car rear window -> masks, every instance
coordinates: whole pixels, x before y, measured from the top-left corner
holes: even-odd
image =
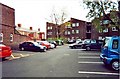
[[[113,40],[112,47],[114,49],[118,49],[118,40]]]

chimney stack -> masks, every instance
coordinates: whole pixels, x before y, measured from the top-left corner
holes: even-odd
[[[21,26],[21,24],[18,24],[19,29]]]
[[[32,30],[32,27],[30,27],[30,30]]]
[[[38,28],[38,31],[40,31],[40,28]]]

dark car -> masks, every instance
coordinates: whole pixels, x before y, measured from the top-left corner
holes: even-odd
[[[69,45],[69,48],[73,49],[80,48],[81,48],[82,44],[82,41],[77,41],[77,42]]]
[[[99,49],[100,51],[103,41],[101,40],[95,40],[91,39],[87,39],[83,41],[83,43],[81,47],[83,49],[89,50],[94,49]]]
[[[46,47],[38,44],[37,42],[24,42],[21,44],[19,44],[19,48],[20,50],[33,51],[41,51],[45,52],[46,51]]]

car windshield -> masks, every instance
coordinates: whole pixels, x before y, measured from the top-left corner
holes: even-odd
[[[84,40],[84,42],[85,44],[90,43],[90,40],[86,40],[88,39]]]
[[[40,46],[39,45],[37,42],[34,42],[32,43],[36,46]]]
[[[108,44],[110,40],[110,38],[105,38],[104,43],[103,41],[103,46],[108,46]]]

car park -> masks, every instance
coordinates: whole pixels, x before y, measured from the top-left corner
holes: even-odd
[[[20,50],[33,51],[41,51],[45,52],[46,51],[46,47],[38,44],[37,42],[24,42],[20,44],[19,43],[19,48]]]
[[[81,47],[83,49],[90,50],[95,49],[100,50],[103,42],[102,40],[89,39],[85,39],[82,44]]]
[[[11,48],[8,46],[1,44],[0,45],[0,58],[5,59],[7,57],[11,56],[12,52]]]
[[[47,49],[50,49],[51,47],[49,42],[45,41],[37,41],[37,43],[43,46],[46,46]]]
[[[119,64],[120,58],[119,59],[120,53],[120,37],[116,36],[112,36],[114,37],[106,37],[104,40],[103,46],[101,50],[100,58],[104,63],[106,65],[114,70],[119,70],[120,68],[120,62]]]
[[[69,47],[70,48],[72,49],[81,48],[82,44],[82,41],[76,41],[76,43],[70,44]]]

